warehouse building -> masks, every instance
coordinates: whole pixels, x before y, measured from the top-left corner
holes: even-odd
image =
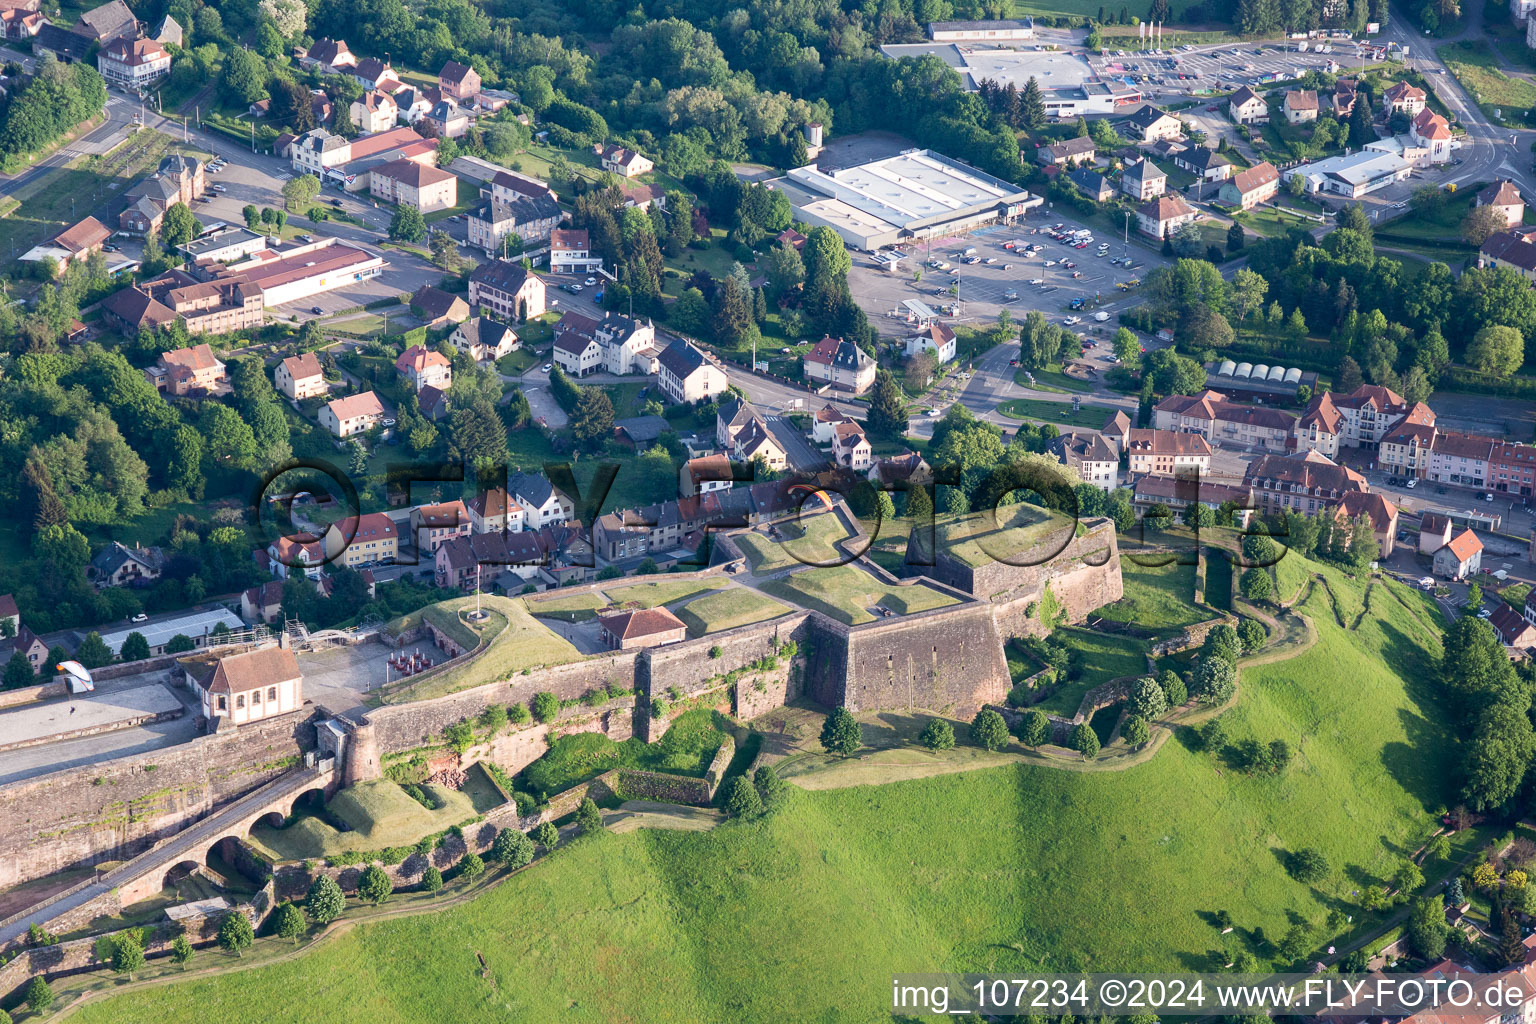
[[[260,251],[243,261],[218,267],[212,274],[214,281],[226,276],[238,276],[261,291],[264,305],[268,309],[377,277],[388,264],[383,258],[369,251],[333,238],[325,238],[281,251],[268,249]]]
[[[1048,116],[1061,119],[1085,116],[1123,114],[1144,101],[1143,93],[1135,83],[1119,78],[1100,76],[1082,54],[1052,49],[1015,48],[1000,40],[996,47],[979,44],[962,45],[938,40],[915,44],[887,44],[881,47],[882,54],[892,59],[933,55],[955,69],[967,91],[977,91],[983,80],[1022,90],[1032,78],[1040,86]]]
[[[1012,223],[1043,202],[1041,197],[977,169],[928,150],[909,150],[898,155],[826,173],[812,166],[793,169],[785,176],[766,183],[785,192],[799,222],[832,228],[851,247],[867,251],[915,239],[943,236],[994,223]]]
[[[1412,171],[1412,165],[1400,155],[1366,148],[1352,154],[1332,157],[1290,169],[1285,172],[1285,180],[1299,176],[1304,180],[1307,192],[1313,194],[1327,193],[1355,199],[1371,193],[1389,184],[1406,179]]]

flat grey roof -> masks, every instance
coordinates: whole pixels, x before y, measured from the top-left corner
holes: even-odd
[[[42,741],[54,736],[91,729],[102,730],[151,715],[181,710],[184,705],[164,686],[158,683],[104,694],[84,695],[25,706],[0,714],[0,734],[6,743]]]
[[[114,655],[118,654],[122,644],[130,633],[137,632],[144,636],[151,648],[162,646],[180,633],[194,639],[209,633],[221,622],[232,631],[244,630],[246,626],[240,618],[226,609],[221,608],[215,611],[205,611],[160,621],[131,625],[127,628],[104,634],[100,637]]]
[[[183,244],[179,248],[188,255],[195,258],[205,252],[259,239],[263,236],[244,228],[232,228],[201,237]]]
[[[916,150],[827,173],[810,166],[790,170],[787,177],[805,190],[839,202],[877,220],[900,228],[985,209],[1006,201],[1026,199],[1028,191],[979,170],[927,150]]]

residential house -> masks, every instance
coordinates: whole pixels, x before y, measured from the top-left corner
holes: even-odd
[[[1097,202],[1107,202],[1115,195],[1115,187],[1103,174],[1086,167],[1077,167],[1068,173],[1067,180],[1086,196]]]
[[[156,39],[124,36],[105,44],[97,55],[98,70],[108,85],[142,94],[166,79],[170,73],[172,57],[166,47]]]
[[[99,588],[116,587],[152,581],[161,577],[165,562],[165,555],[157,548],[129,547],[113,540],[92,558],[86,569],[86,578]]]
[[[1128,460],[1128,468],[1133,477],[1148,474],[1164,476],[1194,472],[1203,475],[1209,471],[1212,450],[1210,444],[1202,435],[1168,430],[1133,428],[1128,431],[1125,450]]]
[[[687,626],[664,606],[646,609],[638,609],[598,616],[599,640],[610,650],[629,650],[654,647],[680,642],[687,638]]]
[[[1177,118],[1149,104],[1144,104],[1123,121],[1118,126],[1128,135],[1149,143],[1164,139],[1175,139],[1183,134],[1183,126]]]
[[[300,58],[300,65],[306,68],[317,68],[324,74],[337,74],[350,73],[350,69],[356,67],[358,62],[344,41],[323,38],[312,45]]]
[[[204,661],[186,669],[197,685],[202,717],[209,723],[221,718],[236,726],[270,718],[297,710],[303,706],[302,675],[293,651],[284,646],[272,646],[221,658],[208,667]]]
[[[326,556],[338,567],[352,568],[381,564],[392,564],[397,560],[399,542],[398,529],[393,519],[385,513],[377,512],[343,519],[331,524],[324,535],[324,548]]]
[[[454,324],[461,324],[468,320],[471,312],[468,303],[460,296],[429,285],[423,285],[412,295],[408,304],[413,315],[424,321],[426,328],[434,330]]]
[[[44,15],[39,11],[19,6],[0,7],[0,37],[9,40],[32,40],[47,23]]]
[[[594,146],[603,170],[617,175],[623,178],[632,178],[650,172],[654,167],[654,162],[639,153],[614,144]]]
[[[574,519],[575,511],[573,501],[561,492],[542,474],[518,473],[508,479],[508,491],[517,498],[526,511],[527,529],[536,529]]]
[[[528,528],[537,528],[538,524],[529,522],[528,510],[511,496],[507,489],[498,487],[482,490],[465,503],[472,534],[504,533],[516,533]]]
[[[877,460],[868,475],[871,482],[884,489],[903,490],[910,486],[931,482],[932,478],[932,469],[919,453],[907,450],[903,455],[884,458]]]
[[[1280,176],[1276,168],[1266,160],[1234,175],[1222,184],[1219,194],[1220,201],[1246,211],[1274,197],[1278,192]]]
[[[281,579],[289,579],[296,570],[304,577],[319,580],[325,560],[323,540],[306,535],[289,537],[281,537],[271,542],[266,550],[267,563],[273,573]]]
[[[1328,104],[1335,119],[1341,122],[1347,119],[1351,116],[1358,92],[1358,81],[1354,79],[1340,78],[1335,81],[1334,91],[1328,99]]]
[[[1118,451],[1123,452],[1128,444],[1131,425],[1131,419],[1122,411],[1116,410],[1106,421],[1100,432],[1115,445]],[[1169,429],[1155,422],[1153,426],[1163,429]]]
[[[1075,137],[1058,142],[1040,146],[1034,152],[1034,159],[1039,164],[1067,167],[1092,163],[1096,155],[1096,147],[1091,137]],[[1021,154],[1022,159],[1028,159],[1027,155]]]
[[[370,172],[369,183],[370,194],[377,198],[426,213],[449,209],[457,204],[457,177],[449,171],[408,159],[398,159],[373,167]]]
[[[449,502],[412,507],[410,522],[410,537],[417,549],[419,558],[424,556],[435,557],[438,549],[455,538],[469,536],[472,531],[472,523],[463,501],[456,499]]]
[[[1429,456],[1427,479],[1433,482],[1474,488],[1482,490],[1488,487],[1489,465],[1495,441],[1490,437],[1457,432],[1436,432]]]
[[[353,123],[360,133],[367,134],[382,132],[394,125],[399,117],[399,108],[395,100],[387,93],[377,90],[371,90],[350,104],[350,113]]]
[[[429,127],[429,134],[442,139],[456,139],[465,136],[469,129],[470,121],[468,113],[451,99],[444,98],[439,100],[422,119],[422,123]]]
[[[729,450],[736,461],[749,465],[759,460],[771,471],[781,471],[788,468],[788,457],[783,447],[762,420],[753,420],[742,430],[736,434]]]
[[[1344,430],[1344,417],[1333,401],[1331,393],[1325,391],[1312,397],[1302,414],[1296,421],[1293,434],[1297,451],[1317,451],[1330,458],[1336,458]]]
[[[472,308],[485,310],[504,320],[528,320],[542,315],[546,310],[546,291],[543,279],[515,262],[504,260],[492,260],[477,267],[471,274],[469,280],[469,302]]]
[[[1490,235],[1480,247],[1478,265],[1484,268],[1509,267],[1531,282],[1536,285],[1536,228],[1517,227]]]
[[[324,395],[328,388],[320,361],[313,351],[296,356],[285,357],[274,370],[275,387],[283,394],[294,400],[303,400]]]
[[[1228,112],[1230,119],[1238,124],[1262,125],[1268,123],[1269,111],[1267,102],[1251,88],[1245,85],[1241,87],[1229,97]]]
[[[472,67],[450,60],[445,63],[438,76],[438,89],[443,96],[451,99],[462,106],[473,106],[481,90],[481,77]]]
[[[664,434],[672,430],[671,424],[661,415],[641,415],[634,417],[627,417],[614,420],[614,436],[616,441],[635,451],[649,448],[656,444]]]
[[[1480,569],[1484,547],[1481,541],[1470,528],[1465,528],[1445,545],[1434,553],[1432,561],[1434,574],[1456,580],[1467,579],[1477,574]]]
[[[1315,90],[1296,89],[1286,92],[1283,106],[1287,124],[1294,125],[1316,122],[1319,114],[1318,94]]]
[[[1409,134],[1415,144],[1425,150],[1428,163],[1437,165],[1449,162],[1456,147],[1448,121],[1430,109],[1426,109],[1412,119]]]
[[[80,15],[79,20],[71,31],[87,40],[104,46],[121,38],[133,38],[138,33],[138,23],[134,14],[122,0],[112,0]]]
[[[735,478],[732,460],[726,454],[713,454],[691,459],[684,463],[679,472],[679,496],[692,497],[732,489]]]
[[[1141,147],[1146,156],[1153,159],[1167,159],[1184,152],[1190,147],[1185,140],[1161,139]]]
[[[451,385],[452,373],[450,360],[439,351],[418,344],[408,347],[395,361],[396,370],[412,389],[418,391],[423,387],[430,386],[445,390]]]
[[[1166,190],[1167,174],[1146,158],[1141,158],[1126,166],[1122,173],[1121,184],[1121,191],[1140,202],[1145,202],[1163,194]]]
[[[1180,195],[1160,195],[1138,208],[1136,215],[1138,230],[1154,238],[1164,238],[1169,236],[1181,226],[1196,221],[1200,215]]]
[[[360,60],[345,72],[357,82],[365,92],[377,90],[392,93],[400,89],[401,83],[398,75],[388,63],[375,58],[369,57]]]
[[[766,423],[756,408],[743,398],[734,395],[728,397],[718,405],[716,416],[716,443],[719,448],[729,451],[735,447],[736,439],[740,434],[754,424]],[[817,440],[830,441],[830,427],[826,436]],[[822,414],[818,412],[818,420]]]
[[[434,423],[440,422],[450,414],[450,410],[447,392],[435,387],[426,386],[418,394],[418,402],[421,413],[430,421]]]
[[[141,180],[124,193],[126,207],[119,216],[118,228],[137,235],[144,235],[153,230],[158,230],[167,209],[179,202],[189,206],[206,191],[205,170],[201,162],[193,158],[176,154],[163,159],[155,173]]]
[[[532,246],[551,238],[552,232],[561,221],[563,213],[553,192],[544,182],[507,172],[499,172],[491,179],[488,201],[468,214],[468,243],[492,254],[514,235],[525,245]]]
[[[1099,487],[1106,491],[1114,491],[1119,485],[1119,454],[1114,445],[1099,433],[1083,433],[1061,434],[1050,443],[1047,452],[1057,458],[1061,463],[1077,472],[1083,482]]]
[[[1388,431],[1406,420],[1410,422],[1434,426],[1435,418],[1433,411],[1421,402],[1410,406],[1403,397],[1387,388],[1376,385],[1363,385],[1347,395],[1332,395],[1332,400],[1344,417],[1343,443],[1351,447],[1375,449]]]
[[[520,347],[518,335],[510,325],[492,317],[476,316],[460,324],[448,337],[449,343],[480,365],[492,363]]]
[[[397,119],[402,124],[415,125],[428,114],[441,97],[440,90],[435,87],[416,87],[405,85],[391,94],[398,110]]]
[[[1406,113],[1410,118],[1415,117],[1426,108],[1426,94],[1423,90],[1406,82],[1400,82],[1385,91],[1382,95],[1383,110],[1389,114],[1396,113]]]
[[[1417,549],[1419,553],[1432,555],[1450,542],[1453,530],[1453,524],[1448,516],[1438,513],[1424,512],[1420,520]]]
[[[1369,519],[1378,547],[1380,559],[1389,558],[1395,549],[1399,510],[1395,505],[1380,494],[1362,491],[1347,492],[1334,512],[1342,527],[1363,515]]]
[[[947,325],[934,321],[916,331],[906,339],[904,350],[906,356],[910,358],[924,352],[933,354],[938,364],[942,364],[955,359],[957,344],[955,332]]]
[[[1277,514],[1287,509],[1311,516],[1333,508],[1351,491],[1369,491],[1369,486],[1363,476],[1317,452],[1310,451],[1302,454],[1288,455],[1267,454],[1249,464],[1243,481],[1253,488],[1258,508],[1266,514]]]
[[[229,382],[225,365],[214,356],[208,344],[202,344],[161,353],[156,363],[145,370],[146,378],[158,388],[179,397],[195,392],[216,392]]]
[[[153,34],[153,38],[164,44],[182,47],[184,34],[182,26],[168,13],[161,21],[158,27]]]
[[[619,375],[635,372],[652,373],[655,369],[655,359],[651,354],[655,346],[655,331],[653,323],[610,312],[598,319],[573,311],[563,315],[554,327],[556,358],[565,358],[561,365],[572,372],[588,373],[600,370]]]
[[[1536,492],[1536,446],[1499,440],[1494,440],[1489,460],[1487,480],[1492,489],[1498,492],[1527,497]]]
[[[875,361],[854,343],[844,339],[825,336],[813,348],[805,353],[802,358],[804,376],[811,381],[819,381],[860,395],[873,385],[876,371]]]
[[[1174,156],[1173,161],[1175,166],[1194,174],[1198,178],[1207,182],[1219,182],[1227,180],[1232,175],[1232,163],[1228,158],[1210,147],[1199,145],[1193,146]]]
[[[1132,498],[1134,508],[1144,512],[1155,506],[1162,506],[1176,515],[1189,506],[1198,503],[1215,511],[1226,505],[1233,510],[1237,525],[1245,527],[1253,506],[1253,492],[1249,486],[1217,483],[1191,471],[1174,476],[1142,476],[1135,481]]]
[[[384,408],[375,393],[371,390],[359,394],[336,399],[322,407],[318,417],[320,425],[335,437],[344,438],[370,430],[384,418]]]
[[[131,335],[146,327],[153,329],[162,328],[179,321],[189,335],[220,334],[260,326],[264,320],[265,299],[262,292],[242,275],[235,274],[206,281],[200,280],[179,269],[173,269],[154,279],[130,286],[108,296],[101,304],[106,319]],[[158,387],[175,386],[202,387],[194,378],[210,375],[216,390],[222,382],[209,366],[199,365],[190,379],[179,373],[173,374],[180,382],[168,378],[170,370],[161,363],[146,369],[146,376]]]
[[[603,361],[603,347],[591,333],[571,327],[570,321],[577,319],[596,324],[583,314],[567,313],[560,322],[568,329],[556,332],[553,348],[553,360],[563,371],[572,376],[581,377],[601,370]]]
[[[549,245],[549,264],[551,273],[584,275],[593,273],[602,268],[602,259],[591,252],[589,234],[586,229],[566,229],[556,228],[551,231]]]
[[[1504,225],[1507,229],[1522,225],[1525,208],[1525,203],[1517,186],[1509,178],[1499,180],[1482,190],[1476,197],[1476,206],[1491,206],[1502,215]]]
[[[249,624],[265,624],[273,622],[282,614],[282,600],[283,582],[279,580],[272,580],[243,591],[241,597],[241,617]]]
[[[822,445],[830,445],[834,438],[838,427],[844,423],[853,422],[851,418],[840,411],[829,403],[816,413],[812,420],[810,436],[814,443]]]
[[[1377,449],[1378,461],[1382,469],[1391,474],[1418,479],[1427,478],[1438,431],[1432,424],[1410,422],[1405,418],[1389,428],[1382,436]]]
[[[84,59],[90,50],[91,42],[77,33],[44,21],[36,28],[33,38],[32,52],[36,55],[50,54],[61,63],[73,63]]]
[[[657,374],[660,387],[672,401],[680,403],[700,402],[725,391],[728,383],[726,375],[721,367],[693,345],[682,339],[675,339],[659,354]]]
[[[1498,633],[1503,644],[1507,647],[1517,651],[1527,651],[1536,645],[1536,625],[1505,602],[1496,600],[1489,622]]]
[[[834,426],[833,449],[834,462],[838,465],[856,472],[867,472],[874,464],[872,446],[860,424],[852,420],[847,420]]]

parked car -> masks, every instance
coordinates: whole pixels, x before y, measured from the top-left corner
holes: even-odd
[[[315,315],[321,315],[323,312],[323,308],[317,305],[311,308],[311,312]]]
[[[594,276],[590,276],[585,279],[584,284],[587,286],[594,286],[597,284],[597,280]]]
[[[142,623],[148,621],[148,615],[142,612],[133,616],[131,620],[134,623]]]

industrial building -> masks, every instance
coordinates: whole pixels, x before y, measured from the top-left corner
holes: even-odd
[[[1279,365],[1256,364],[1225,359],[1208,365],[1207,387],[1224,393],[1233,394],[1252,400],[1294,401],[1301,387],[1307,387],[1311,393],[1317,391],[1318,373]]]
[[[1332,157],[1285,171],[1285,180],[1299,176],[1305,181],[1307,191],[1312,194],[1327,193],[1354,199],[1366,195],[1394,182],[1406,179],[1412,171],[1412,164],[1399,155],[1367,148],[1352,154]]]
[[[984,80],[1005,87],[1010,84],[1021,91],[1032,78],[1040,85],[1048,116],[1060,119],[1084,116],[1121,114],[1144,101],[1141,89],[1130,82],[1099,76],[1083,55],[1066,51],[1012,48],[1005,46],[959,45],[937,39],[933,42],[918,44],[888,44],[881,47],[881,52],[891,59],[936,55],[960,74],[964,88],[975,92]]]
[[[785,192],[799,222],[833,228],[850,247],[868,251],[913,239],[942,236],[990,224],[1012,222],[1043,202],[1041,197],[977,169],[928,150],[909,150],[897,155],[827,173],[811,166],[793,169],[785,176],[766,183]]]
[[[369,251],[333,238],[325,238],[280,251],[269,249],[259,251],[241,262],[219,266],[213,273],[214,281],[226,276],[238,276],[261,292],[265,308],[270,308],[377,277],[388,264],[383,258]]]

